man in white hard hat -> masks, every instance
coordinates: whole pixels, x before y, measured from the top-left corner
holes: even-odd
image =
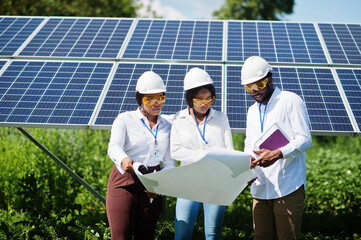
[[[257,56],[251,56],[245,62],[241,71],[241,80],[246,90],[256,101],[248,110],[246,132],[245,147],[244,151],[251,154],[251,167],[254,168],[258,178],[251,184],[251,193],[253,197],[253,223],[255,234],[255,239],[298,239],[301,226],[305,194],[306,174],[306,158],[305,151],[311,147],[312,141],[310,132],[308,116],[305,104],[297,94],[286,91],[282,91],[277,87],[273,87],[272,68],[266,60]],[[270,137],[272,144],[268,144],[266,139],[269,135],[269,129],[275,129],[280,130]],[[258,146],[263,142],[266,147]],[[283,139],[288,139],[282,144]]]

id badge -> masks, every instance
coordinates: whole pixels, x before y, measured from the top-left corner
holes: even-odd
[[[148,162],[148,166],[154,166],[159,164],[162,160],[162,154],[161,150],[156,146],[158,145],[154,145],[154,147],[152,151],[151,152],[150,157]]]
[[[151,154],[150,158],[161,158],[161,153],[159,149],[154,149]]]

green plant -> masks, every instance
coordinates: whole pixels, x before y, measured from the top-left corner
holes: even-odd
[[[111,239],[104,204],[83,187],[18,131],[13,128],[0,128],[0,201],[0,239]],[[313,137],[313,147],[307,151],[307,179],[305,208],[300,239],[361,239],[361,232],[359,228],[361,221],[359,185],[361,187],[361,162],[359,157],[361,149],[361,137]],[[107,146],[110,135],[109,131],[56,129],[27,129],[31,134],[65,163],[102,195],[106,197],[106,185],[113,163],[107,156]],[[248,187],[226,210],[221,239],[253,239],[252,218],[252,197]],[[168,197],[156,230],[156,239],[174,239],[174,219],[176,198]],[[204,239],[203,217],[201,210],[194,231],[194,239]],[[233,134],[234,147],[238,150],[243,150],[245,134]]]

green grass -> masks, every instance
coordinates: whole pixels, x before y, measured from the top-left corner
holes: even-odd
[[[104,204],[77,182],[64,170],[27,139],[15,128],[0,128],[1,151],[0,158],[0,239],[111,239]],[[300,239],[361,239],[361,213],[360,209],[361,163],[361,137],[313,137],[313,147],[307,151],[307,180],[306,201]],[[108,177],[113,164],[106,154],[110,131],[51,129],[27,129],[33,136],[72,169],[105,198]],[[248,188],[227,208],[222,235],[222,239],[253,239],[251,206],[252,198]],[[167,197],[166,207],[158,224],[156,235],[157,239],[174,239],[174,220],[175,198]],[[194,239],[204,239],[203,216],[201,210],[194,232]],[[244,146],[244,134],[233,134],[233,138],[235,149],[242,150]]]

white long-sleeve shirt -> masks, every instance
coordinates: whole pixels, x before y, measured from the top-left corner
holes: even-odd
[[[286,91],[282,91],[276,87],[267,105],[264,121],[264,130],[270,127],[275,123],[280,123],[291,139],[289,143],[280,149],[284,157],[278,160],[272,165],[265,168],[256,166],[255,170],[258,177],[251,187],[251,193],[255,198],[262,199],[276,199],[287,195],[298,189],[301,186],[306,184],[306,158],[305,151],[311,147],[312,141],[309,125],[309,120],[305,104],[297,94]],[[261,135],[261,128],[260,111],[263,119],[265,105],[261,103],[261,108],[259,109],[260,104],[256,102],[249,108],[247,116],[247,121],[245,145],[245,152],[253,154],[252,150],[256,148],[255,144]]]
[[[118,170],[123,174],[124,170],[121,166],[122,158],[128,157],[147,166],[157,166],[161,161],[161,168],[166,169],[175,167],[175,160],[170,157],[169,142],[171,128],[171,124],[166,120],[160,116],[158,116],[156,125],[151,130],[155,136],[157,127],[159,124],[157,136],[157,145],[155,145],[155,139],[151,132],[149,123],[146,117],[142,114],[138,108],[136,111],[124,112],[118,115],[112,126],[110,140],[108,148],[108,155],[115,164]],[[155,150],[160,154],[156,157],[151,157]],[[144,124],[145,123],[150,128],[148,129]],[[143,118],[144,123],[142,121]]]
[[[206,118],[199,124],[199,128],[203,135],[204,124],[206,123],[204,136],[207,143],[206,145],[199,132],[194,117],[189,114],[189,108],[179,111],[176,115],[173,121],[171,135],[171,156],[175,159],[181,161],[181,166],[189,164],[199,160],[206,155],[211,147],[220,147],[229,149],[233,149],[233,145],[232,136],[227,116],[223,113],[215,110],[211,108],[209,114],[205,123]]]

